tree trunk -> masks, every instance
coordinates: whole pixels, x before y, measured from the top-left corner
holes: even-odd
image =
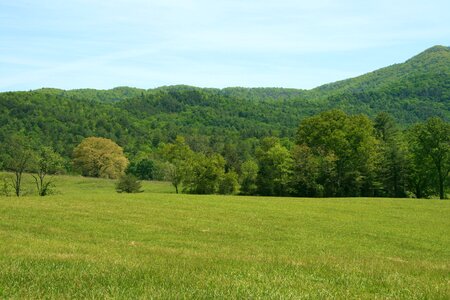
[[[438,167],[439,186],[439,193],[440,199],[444,199],[445,198],[444,189],[444,181],[445,179],[442,173],[442,170],[440,164]]]
[[[439,181],[439,191],[440,199],[445,199],[444,184],[444,178],[440,176]]]

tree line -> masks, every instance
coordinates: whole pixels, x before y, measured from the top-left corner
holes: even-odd
[[[294,138],[265,137],[260,139],[252,139],[245,144],[227,143],[217,147],[221,152],[202,144],[202,140],[188,139],[178,135],[173,142],[159,144],[157,148],[144,150],[130,155],[110,139],[94,137],[86,138],[73,149],[69,168],[64,168],[68,163],[55,150],[47,146],[34,146],[30,139],[19,135],[11,135],[8,142],[2,144],[1,162],[4,170],[12,171],[14,176],[8,180],[16,195],[20,195],[21,176],[25,172],[32,172],[39,195],[48,195],[53,183],[48,175],[64,171],[76,172],[85,176],[119,179],[118,191],[125,192],[141,191],[137,180],[166,180],[171,182],[177,192],[201,194],[232,194],[278,196],[323,197],[407,197],[426,198],[436,196],[444,200],[448,192],[450,165],[450,126],[448,122],[436,117],[403,129],[396,124],[394,118],[386,113],[380,113],[373,120],[364,114],[351,115],[339,110],[330,110],[304,119],[298,127]]]
[[[190,193],[238,193],[249,195],[320,197],[409,197],[425,198],[437,195],[443,200],[448,190],[450,166],[450,124],[439,118],[430,118],[427,122],[417,124],[406,130],[401,130],[390,115],[381,112],[373,121],[364,115],[350,115],[338,110],[331,110],[305,119],[299,125],[294,143],[287,143],[275,137],[263,138],[255,149],[254,156],[236,165],[229,153],[224,157],[216,153],[194,153],[182,138],[178,138],[176,142],[162,147],[162,158],[170,164],[171,168],[169,179],[178,191],[178,185],[183,186],[183,191]]]

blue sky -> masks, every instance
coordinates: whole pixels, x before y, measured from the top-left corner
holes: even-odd
[[[145,88],[151,88],[164,85],[181,84],[218,88],[230,86],[312,88],[322,84],[359,75],[395,63],[401,62],[434,45],[450,45],[450,1],[394,1],[330,1],[236,0],[224,1],[190,0],[186,1],[118,0],[35,0],[0,0],[0,91],[33,89],[43,87],[72,88],[96,88],[105,89],[124,85]]]

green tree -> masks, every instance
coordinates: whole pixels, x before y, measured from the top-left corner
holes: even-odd
[[[135,162],[130,163],[127,169],[127,173],[129,173],[135,175],[138,179],[143,180],[152,180],[154,179],[156,166],[154,161],[148,158],[144,158],[140,160],[137,163]]]
[[[218,190],[219,194],[235,194],[239,189],[238,175],[237,173],[233,171],[229,171],[223,175],[220,181]]]
[[[336,194],[336,186],[334,181],[336,177],[336,156],[332,153],[326,153],[320,150],[313,153],[312,149],[305,145],[296,145],[292,150],[292,156],[294,161],[293,174],[293,187],[297,196],[317,197],[330,196]]]
[[[256,161],[252,159],[250,159],[246,161],[241,165],[241,169],[240,184],[241,184],[240,193],[244,195],[252,195],[256,194],[257,190],[257,178],[259,169],[258,165]]]
[[[429,161],[432,162],[432,167],[440,199],[446,198],[445,192],[450,170],[450,124],[436,117],[435,118],[431,118],[425,123],[414,126],[412,130],[412,141],[413,145],[412,150],[417,157],[422,158],[423,162]]]
[[[34,178],[38,193],[39,196],[45,196],[49,194],[54,183],[52,176],[49,179],[47,175],[55,174],[62,171],[63,161],[62,157],[57,153],[50,147],[42,147],[36,154],[35,164],[33,170],[37,174],[32,174],[33,178]]]
[[[377,162],[379,159],[377,148],[378,142],[375,136],[372,122],[365,115],[349,115],[339,110],[331,110],[312,117],[307,118],[301,122],[297,134],[297,144],[306,146],[310,148],[314,156],[319,156],[326,157],[333,165],[330,169],[334,171],[329,174],[324,174],[326,178],[322,178],[322,182],[326,184],[325,190],[331,192],[326,196],[370,196],[374,194],[375,188],[375,179]]]
[[[34,152],[31,146],[32,142],[29,138],[22,135],[17,134],[8,137],[7,141],[2,145],[2,156],[3,166],[5,170],[13,173],[13,177],[11,179],[11,185],[14,191],[15,195],[19,197],[22,193],[22,181],[24,172],[31,170],[32,166],[34,162]]]
[[[408,185],[408,189],[413,192],[416,198],[426,198],[430,197],[433,193],[433,183],[435,175],[433,171],[433,163],[430,157],[424,156],[419,149],[419,145],[415,141],[413,130],[412,129],[408,131],[409,140],[408,147],[408,159],[409,165],[407,181]]]
[[[293,162],[289,150],[280,144],[277,139],[270,138],[262,140],[261,147],[258,149],[257,154],[259,169],[257,179],[258,193],[262,195],[271,195],[282,196],[289,195],[291,191],[290,185],[291,181]]]
[[[380,142],[379,146],[380,152],[379,168],[378,173],[379,173],[378,180],[381,183],[382,196],[399,197],[405,197],[407,194],[407,183],[408,173],[410,173],[407,149],[407,145],[403,135],[398,128],[393,118],[388,113],[379,113],[375,119],[374,124],[376,134]]]
[[[167,162],[163,165],[164,173],[164,179],[171,182],[175,189],[177,194],[179,193],[179,188],[181,184],[184,177],[184,173],[183,175],[184,169],[182,161],[174,160],[171,162],[173,163]]]
[[[80,170],[83,176],[107,178],[115,179],[123,175],[128,164],[128,159],[124,156],[123,149],[110,139],[95,137],[87,137],[73,150],[73,162],[76,169]]]
[[[183,179],[183,190],[189,193],[198,194],[213,194],[218,192],[219,185],[224,175],[225,159],[219,154],[213,154],[208,156],[201,153],[197,153],[188,163],[189,167],[185,172],[185,176]]]
[[[194,153],[187,144],[184,138],[180,136],[178,136],[173,144],[169,144],[163,145],[160,150],[160,154],[163,160],[167,162],[164,166],[165,179],[170,181],[175,188],[177,194],[179,191],[179,187],[182,183],[190,171],[191,167],[191,162],[193,161]]]

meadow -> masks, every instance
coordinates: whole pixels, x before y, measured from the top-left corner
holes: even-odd
[[[450,299],[450,201],[401,199],[334,198],[320,199],[175,194],[169,183],[144,182],[144,194],[119,194],[114,191],[114,181],[66,176],[57,178],[58,193],[51,196],[0,197],[0,298],[34,299],[39,298],[201,298],[325,299],[329,298],[352,299]],[[32,190],[32,184],[28,180],[26,188]]]

